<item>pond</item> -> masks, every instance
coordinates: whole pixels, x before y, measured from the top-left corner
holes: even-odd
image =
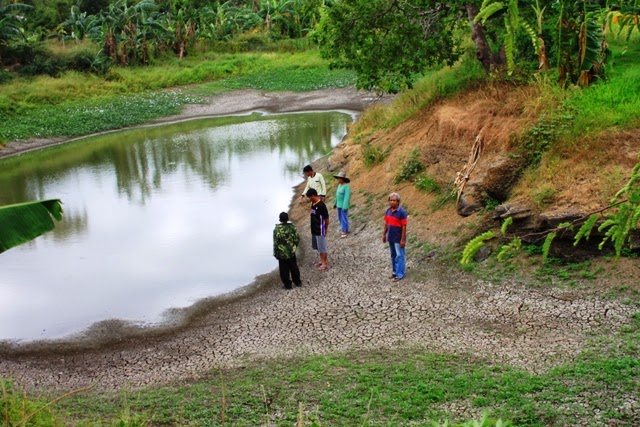
[[[0,160],[0,205],[58,197],[63,202],[64,216],[52,232],[0,254],[0,339],[20,342],[57,339],[80,333],[94,323],[109,319],[119,319],[141,325],[161,323],[168,309],[188,307],[201,299],[225,294],[251,283],[256,276],[273,270],[278,265],[272,255],[272,231],[280,212],[287,210],[293,196],[293,187],[303,181],[301,170],[304,165],[329,153],[343,138],[354,114],[340,111],[278,115],[251,115],[198,120],[103,135]]]

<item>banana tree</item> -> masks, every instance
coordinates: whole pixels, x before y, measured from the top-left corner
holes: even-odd
[[[564,84],[569,81],[583,87],[593,82],[595,78],[604,74],[604,65],[608,51],[603,29],[604,17],[606,10],[600,6],[599,2],[595,0],[587,0],[575,1],[563,0],[556,3],[558,10],[558,49],[557,64],[560,74],[560,83]]]
[[[72,37],[76,42],[81,41],[93,30],[98,26],[98,20],[96,16],[87,14],[87,12],[81,12],[78,6],[73,5],[71,8],[69,18],[60,24],[63,28],[68,29]]]
[[[546,54],[541,32],[542,22],[542,16],[544,12],[544,8],[540,8],[538,0],[535,6],[532,6],[537,15],[538,29],[538,33],[534,30],[533,26],[521,17],[520,8],[517,0],[510,0],[506,2],[495,0],[484,0],[480,10],[474,19],[475,23],[482,22],[484,25],[488,19],[499,13],[503,13],[505,30],[504,43],[508,72],[511,74],[515,69],[516,36],[520,29],[524,30],[531,40],[533,46],[540,59],[540,68],[544,67],[543,62],[546,61]]]
[[[7,46],[12,40],[23,36],[20,15],[31,9],[31,6],[25,4],[15,3],[4,5],[0,4],[0,64],[2,59],[2,52],[5,46]]]
[[[21,244],[34,239],[39,236],[54,229],[54,218],[59,221],[62,219],[62,208],[60,199],[50,199],[48,200],[35,201],[4,206],[0,206],[0,253]]]

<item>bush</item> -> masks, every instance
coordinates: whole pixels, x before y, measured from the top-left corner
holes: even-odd
[[[419,158],[419,152],[417,148],[416,148],[411,151],[409,155],[402,164],[401,169],[394,179],[394,183],[397,184],[401,182],[408,181],[412,180],[415,176],[422,172],[425,168]]]
[[[13,79],[13,75],[9,72],[1,68],[0,69],[0,85],[8,82]]]
[[[433,178],[425,174],[420,175],[416,181],[415,185],[419,190],[430,193],[440,193],[440,186],[437,181]]]
[[[69,70],[84,72],[93,72],[104,73],[111,64],[107,61],[100,62],[97,50],[92,46],[82,46],[75,48],[62,50],[50,49],[45,43],[35,42],[15,43],[5,49],[3,60],[4,64],[14,65],[19,73],[25,76],[48,75],[52,77],[57,77],[63,72]],[[0,84],[4,83],[0,76]]]
[[[66,69],[78,71],[83,72],[89,72],[94,71],[94,63],[96,59],[97,54],[89,49],[84,49],[80,50],[74,51],[69,54],[61,56]]]

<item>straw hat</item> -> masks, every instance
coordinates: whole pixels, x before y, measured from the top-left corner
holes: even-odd
[[[346,176],[345,172],[341,171],[336,175],[334,175],[334,178],[338,179],[339,178],[343,179],[346,182],[344,183],[349,183],[350,181],[350,179],[346,177]]]

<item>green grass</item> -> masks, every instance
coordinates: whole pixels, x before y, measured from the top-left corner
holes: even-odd
[[[576,113],[569,133],[577,138],[589,133],[595,133],[610,128],[624,129],[640,125],[640,99],[637,84],[640,80],[640,36],[636,36],[628,45],[614,39],[610,40],[610,45],[613,55],[607,67],[607,79],[603,82],[599,82],[586,89],[573,91],[566,102],[566,106]]]
[[[639,421],[637,401],[640,373],[640,314],[636,314],[630,324],[608,338],[596,338],[575,362],[555,368],[543,374],[537,375],[510,367],[490,364],[472,357],[433,354],[421,348],[340,355],[314,356],[299,359],[269,361],[239,369],[212,372],[208,377],[183,385],[114,393],[89,392],[69,397],[55,405],[54,414],[60,425],[93,426],[128,425],[205,425],[209,426],[294,425],[299,419],[300,404],[306,425],[327,426],[399,426],[404,425],[429,426],[431,421],[453,420],[458,422],[477,417],[485,411],[493,417],[511,420],[516,426],[633,425]],[[448,407],[468,408],[460,413],[451,412]]]
[[[343,70],[329,70],[327,66],[320,66],[316,68],[293,66],[285,66],[277,68],[226,79],[207,84],[196,90],[196,93],[215,93],[227,90],[244,89],[248,88],[269,91],[305,91],[352,86],[356,83],[354,75],[351,71]]]
[[[202,102],[202,96],[211,95],[230,90],[251,88],[269,91],[283,90],[302,91],[354,85],[354,73],[342,70],[330,70],[326,62],[320,58],[316,50],[298,53],[264,53],[222,54],[206,53],[180,61],[175,59],[166,59],[162,64],[146,67],[114,68],[104,78],[73,72],[67,73],[59,78],[43,77],[32,79],[16,79],[2,86],[0,97],[0,142],[39,137],[76,136],[143,123],[156,118],[178,113],[184,104]],[[166,91],[162,89],[190,85],[182,91]]]
[[[440,185],[436,179],[426,174],[422,174],[418,176],[415,182],[415,186],[421,191],[431,193],[439,194],[441,190]]]

